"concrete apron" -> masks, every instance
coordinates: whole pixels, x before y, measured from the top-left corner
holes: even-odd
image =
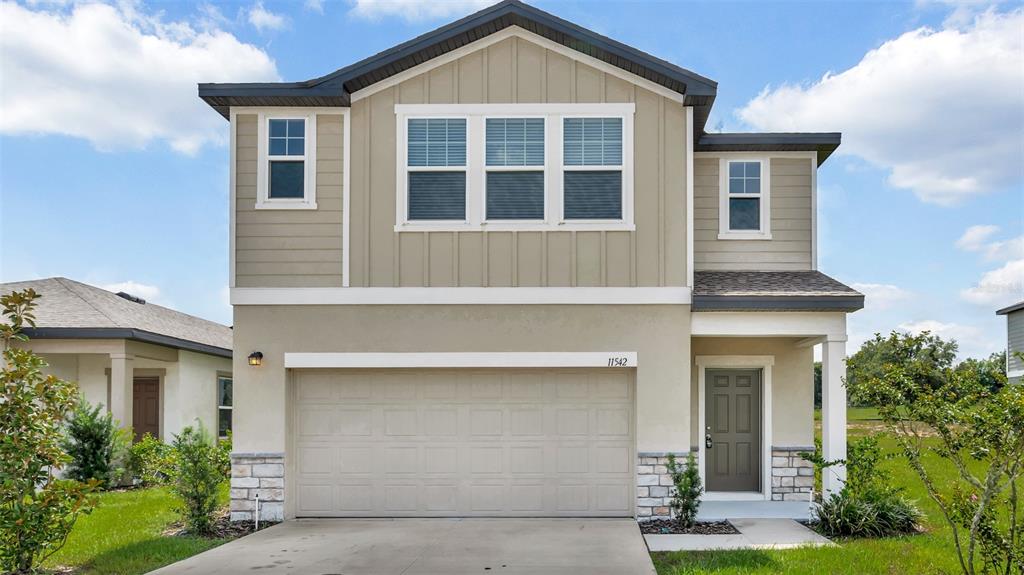
[[[834,545],[830,541],[801,524],[790,519],[777,519],[750,518],[729,520],[740,533],[727,535],[667,535],[649,534],[644,536],[650,551],[689,551],[755,549],[782,549],[806,546],[819,546]]]
[[[287,573],[291,575],[408,575],[490,573],[506,575],[574,574],[583,573],[598,575],[654,575],[655,571],[642,536],[635,521],[631,519],[321,519],[289,521],[152,572],[157,575],[200,574],[222,575]]]

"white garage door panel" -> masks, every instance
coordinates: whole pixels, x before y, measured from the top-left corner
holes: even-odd
[[[299,370],[294,373],[292,450],[296,512],[297,516],[632,516],[634,500],[633,386],[631,369],[562,370]]]

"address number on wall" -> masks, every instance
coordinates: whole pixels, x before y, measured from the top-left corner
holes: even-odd
[[[630,367],[629,362],[629,358],[625,356],[612,356],[608,358],[607,367]]]

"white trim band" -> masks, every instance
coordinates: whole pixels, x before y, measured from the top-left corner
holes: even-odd
[[[519,352],[439,353],[407,352],[385,353],[303,353],[297,352],[285,353],[284,364],[286,368],[608,368],[629,368],[637,366],[637,352]]]
[[[690,287],[444,287],[432,288],[410,287],[381,287],[377,288],[231,288],[229,302],[233,305],[532,305],[641,305],[645,304],[674,305],[690,305],[692,300]]]

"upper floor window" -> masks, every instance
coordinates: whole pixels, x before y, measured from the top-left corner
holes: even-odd
[[[408,149],[407,156],[408,198],[407,213],[409,221],[465,221],[466,214],[466,120],[462,118],[409,118],[407,135]]]
[[[770,239],[770,222],[768,200],[768,161],[764,159],[737,159],[722,159],[721,197],[720,206],[720,230],[719,239]]]
[[[632,229],[632,134],[634,103],[621,104],[508,104],[396,105],[398,120],[398,208],[396,230],[423,229],[555,230],[560,229]]]
[[[261,114],[260,130],[257,202],[257,209],[278,209],[315,208],[315,114],[280,115],[276,114]]]

